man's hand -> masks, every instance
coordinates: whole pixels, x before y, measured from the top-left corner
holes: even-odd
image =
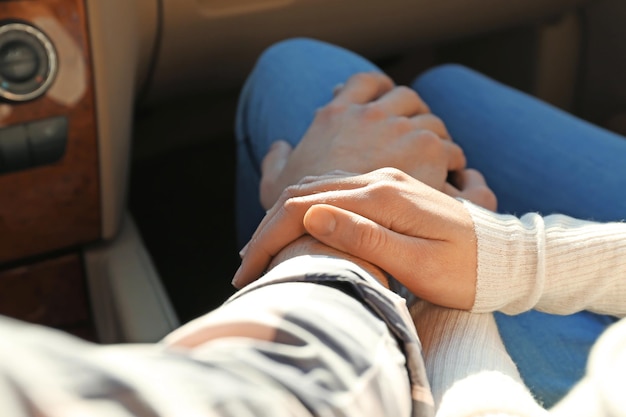
[[[297,185],[288,188],[262,222],[244,252],[242,264],[235,276],[235,285],[241,287],[260,276],[275,255],[283,248],[307,233],[327,245],[365,260],[387,271],[418,297],[443,306],[469,310],[474,303],[477,268],[477,255],[476,238],[471,217],[460,202],[395,169],[387,168],[363,175],[347,176],[340,174],[306,178]],[[465,171],[465,189],[459,191],[459,195],[470,194],[489,194],[481,175],[474,171]]]
[[[321,175],[337,169],[357,173],[364,173],[385,167],[395,167],[439,190],[448,192],[446,180],[449,171],[459,171],[465,168],[466,160],[461,148],[452,142],[442,121],[431,113],[428,107],[413,90],[407,87],[395,87],[389,77],[380,73],[360,73],[352,77],[337,90],[335,98],[327,105],[318,111],[312,124],[297,147],[293,149],[284,141],[275,142],[263,161],[260,189],[261,203],[265,209],[271,208],[285,188],[296,183],[308,175]]]

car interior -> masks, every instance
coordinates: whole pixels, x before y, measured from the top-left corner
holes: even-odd
[[[292,37],[312,37],[351,49],[374,61],[402,85],[420,72],[439,63],[458,62],[615,132],[626,134],[626,22],[626,3],[619,0],[385,0],[0,0],[0,314],[55,328],[101,343],[158,341],[174,328],[220,305],[234,290],[229,283],[239,261],[234,229],[235,142],[233,128],[238,92],[261,52],[275,42]]]

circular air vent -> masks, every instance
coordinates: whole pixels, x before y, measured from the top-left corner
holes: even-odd
[[[33,26],[22,23],[9,23],[0,25],[0,95],[3,99],[18,102],[31,100],[40,96],[48,89],[53,81],[57,71],[58,62],[56,53],[52,43],[45,34]]]

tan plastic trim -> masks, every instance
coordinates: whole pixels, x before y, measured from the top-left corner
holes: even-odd
[[[158,10],[156,0],[86,0],[90,39],[93,59],[98,135],[101,189],[102,193],[102,230],[104,239],[111,239],[117,232],[125,209],[129,166],[133,111],[137,92],[147,76],[156,39]]]
[[[220,16],[241,14],[281,7],[288,5],[297,0],[265,0],[261,1],[257,0],[197,0],[200,9],[208,16]]]
[[[574,102],[574,94],[578,73],[580,59],[581,31],[581,24],[579,16],[574,13],[569,13],[554,23],[545,25],[540,28],[537,41],[538,51],[535,79],[536,79],[534,93],[539,98],[565,110],[572,111]]]
[[[150,257],[146,250],[136,227],[130,215],[126,215],[121,231],[113,241],[86,249],[84,255],[85,265],[92,309],[97,332],[101,343],[144,342],[156,342],[180,325]]]
[[[274,0],[229,0],[230,7],[225,6],[227,0],[163,0],[163,34],[156,70],[146,103],[201,92],[236,87],[244,78],[263,49],[275,42],[287,38],[300,36],[313,37],[341,45],[373,58],[405,51],[409,48],[443,42],[465,36],[479,34],[557,15],[587,1],[585,0],[485,0],[480,1],[452,0],[429,1],[423,0],[299,0],[278,3]]]

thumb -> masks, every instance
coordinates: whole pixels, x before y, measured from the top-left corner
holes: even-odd
[[[414,266],[411,260],[416,258],[415,254],[416,246],[423,243],[423,239],[399,234],[355,213],[332,206],[323,204],[310,206],[303,219],[304,226],[309,234],[321,242],[331,247],[367,261],[383,269],[400,281],[404,281],[414,270]],[[400,258],[405,261],[399,262]]]
[[[327,205],[314,205],[309,208],[304,217],[304,226],[308,233],[324,244],[331,247],[362,259],[384,270],[402,284],[414,295],[430,302],[451,308],[468,309],[473,305],[475,293],[475,264],[466,268],[466,256],[475,259],[476,255],[459,250],[443,241],[426,239],[414,236],[399,234],[355,213]]]
[[[260,196],[262,205],[265,209],[269,209],[273,204],[284,187],[279,187],[278,180],[285,166],[292,151],[291,145],[285,141],[280,140],[273,143],[268,152],[262,161],[261,170]]]

